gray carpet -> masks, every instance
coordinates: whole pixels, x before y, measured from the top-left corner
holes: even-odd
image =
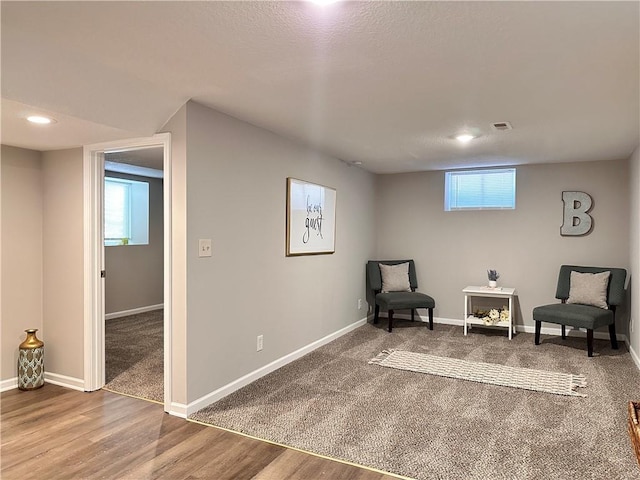
[[[465,338],[462,327],[435,324],[434,332],[422,326],[397,326],[390,335],[381,327],[366,325],[243,388],[192,415],[192,419],[328,456],[418,479],[638,479],[640,474],[626,429],[627,401],[640,399],[640,375],[624,345],[615,352],[606,341],[594,341],[594,358],[587,358],[586,339],[542,336],[542,345],[535,347],[532,334],[519,333],[510,342],[505,333],[476,327]],[[368,361],[384,349],[400,349],[462,359],[559,372],[582,374],[587,377],[586,398],[563,396],[422,374],[370,365]]]
[[[105,389],[112,391],[159,402],[163,402],[163,310],[153,311],[105,321],[105,368],[106,382]]]

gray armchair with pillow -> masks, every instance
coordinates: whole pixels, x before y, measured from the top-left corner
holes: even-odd
[[[411,309],[411,320],[414,320],[415,309],[424,308],[428,310],[429,322],[429,329],[433,331],[433,309],[436,303],[432,297],[415,291],[418,287],[414,260],[391,260],[387,261],[367,261],[367,280],[375,298],[375,306],[374,323],[378,323],[380,308],[388,311],[388,331],[392,332],[393,322],[394,310]]]
[[[562,265],[560,269],[555,297],[563,303],[540,306],[533,309],[533,318],[535,322],[535,344],[540,345],[541,322],[561,324],[562,339],[566,338],[565,326],[569,325],[575,328],[584,328],[587,332],[587,348],[589,357],[593,357],[593,331],[599,327],[608,326],[612,349],[618,349],[615,328],[615,319],[616,307],[624,303],[625,291],[626,270],[619,268],[574,266],[570,265]]]

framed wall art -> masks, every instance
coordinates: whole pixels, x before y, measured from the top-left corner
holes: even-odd
[[[286,256],[325,254],[331,254],[335,252],[335,240],[336,190],[328,187],[288,177],[287,182],[286,241]]]

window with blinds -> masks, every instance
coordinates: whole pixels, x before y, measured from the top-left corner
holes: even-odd
[[[105,246],[126,245],[135,245],[148,244],[149,218],[149,183],[105,176],[104,191],[104,234]]]
[[[445,211],[503,209],[515,209],[516,177],[516,168],[503,168],[501,169],[480,169],[445,172]]]

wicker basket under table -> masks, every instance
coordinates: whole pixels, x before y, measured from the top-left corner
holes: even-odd
[[[628,407],[629,411],[629,415],[628,428],[635,454],[637,460],[640,466],[640,426],[639,422],[640,410],[640,402],[636,402],[630,401]]]

